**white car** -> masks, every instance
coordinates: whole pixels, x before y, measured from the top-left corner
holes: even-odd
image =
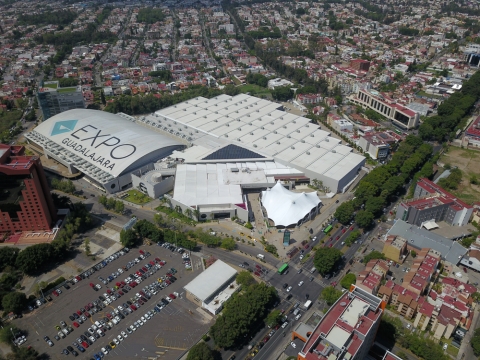
[[[139,319],[144,323],[146,323],[148,319],[147,320],[145,316],[143,316]]]
[[[96,283],[95,288],[99,290],[100,289],[103,287],[99,284],[97,284]]]
[[[138,323],[141,327],[144,323],[140,318],[138,321],[137,319],[137,325]]]
[[[93,336],[90,336],[89,339],[93,342],[97,341],[95,340],[97,339]]]
[[[296,348],[296,345],[293,341],[290,343],[293,348]]]
[[[123,339],[122,335],[119,334],[117,337],[117,338],[119,341],[123,341]]]
[[[168,295],[165,299],[169,302],[172,302],[173,301]]]
[[[127,338],[128,336],[126,332],[124,331],[122,331],[121,334],[123,337],[123,338]]]
[[[124,272],[120,267],[117,271],[121,274]]]
[[[305,257],[304,256],[303,254],[299,256],[300,261],[301,260]]]
[[[133,331],[137,330],[135,329],[137,328],[133,325],[129,325],[131,326],[129,328]]]
[[[295,320],[298,320],[301,316],[303,314],[298,314],[295,318]]]
[[[104,354],[108,354],[110,352],[104,347],[102,347],[101,350]]]
[[[119,323],[119,320],[118,322],[115,318],[111,320],[115,325]]]
[[[120,343],[120,342],[117,338],[113,338],[113,342],[117,345],[121,344]]]
[[[292,286],[289,286],[286,291],[289,292],[292,290]]]
[[[303,285],[304,283],[304,281],[300,281],[298,284],[299,287]]]
[[[312,241],[316,241],[317,237],[318,236],[314,236],[312,240]]]
[[[143,316],[148,320],[152,319],[151,318],[150,314],[148,313],[147,313]]]
[[[97,332],[97,334],[103,337],[105,335],[103,331],[100,329],[98,329]]]
[[[118,310],[122,311],[125,309],[120,305],[118,305]]]
[[[285,327],[288,326],[288,322],[284,322],[281,327],[281,328],[285,329],[283,328],[287,328]]]
[[[447,350],[448,346],[449,345],[445,343],[443,347],[443,350]]]

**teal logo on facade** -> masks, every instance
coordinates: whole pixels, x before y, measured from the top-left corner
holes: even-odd
[[[51,135],[51,136],[69,132],[73,131],[78,121],[79,120],[67,120],[63,121],[60,121],[56,122],[52,130]]]

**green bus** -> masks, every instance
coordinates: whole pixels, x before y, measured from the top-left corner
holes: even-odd
[[[289,267],[287,263],[284,263],[278,270],[279,275],[280,274],[283,274],[288,268]]]
[[[330,225],[326,227],[323,232],[326,234],[327,234],[334,228],[332,227],[334,226]]]

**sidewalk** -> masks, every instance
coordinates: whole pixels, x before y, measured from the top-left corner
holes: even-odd
[[[477,327],[477,323],[479,319],[479,312],[477,308],[477,306],[475,306],[474,311],[474,316],[472,321],[472,325],[470,329],[465,336],[460,347],[458,354],[456,359],[458,360],[462,359],[462,356],[467,350],[470,345],[470,341],[473,335],[473,333],[476,327]]]

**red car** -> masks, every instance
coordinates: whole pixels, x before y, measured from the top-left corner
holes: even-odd
[[[88,311],[89,311],[91,307],[90,307],[88,303],[85,307],[85,310]]]
[[[353,230],[354,226],[351,226],[349,230]]]
[[[77,276],[75,277],[77,281],[81,281],[83,279],[79,276]]]
[[[140,254],[145,255],[145,252],[143,250],[139,250],[139,252]]]
[[[77,322],[73,322],[73,326],[76,328],[78,328],[80,326]]]
[[[342,234],[346,232],[346,229],[343,229],[342,232]]]
[[[168,285],[172,285],[171,284],[170,280],[165,280],[165,281]]]
[[[87,317],[90,318],[91,316],[91,314],[87,311],[83,314]]]
[[[53,295],[57,297],[60,295],[56,292],[56,290],[52,292]]]
[[[118,293],[120,295],[124,295],[123,291],[119,290]]]
[[[155,262],[154,261],[150,261],[149,264],[153,266],[155,265]]]
[[[258,269],[261,269],[261,266],[259,265],[254,266]]]
[[[93,306],[93,303],[88,303],[88,306],[91,308],[93,308],[94,304]]]
[[[131,306],[130,304],[130,308],[135,311],[137,310],[137,307],[136,306],[132,304]]]
[[[148,269],[145,267],[140,268],[146,273],[148,272]]]
[[[106,315],[108,319],[112,319],[114,317],[109,313],[107,311]]]
[[[337,284],[337,282],[335,281],[331,283],[332,286],[336,286]]]
[[[255,275],[259,277],[261,275],[257,272],[254,272],[254,276]]]
[[[339,240],[340,236],[338,236],[337,235],[336,240]]]
[[[122,287],[126,285],[126,282],[122,281],[121,280]]]
[[[107,289],[107,292],[110,296],[112,293],[113,292],[109,289]]]
[[[333,244],[329,244],[330,249],[331,248]]]
[[[141,305],[144,305],[144,302],[140,299],[138,299],[138,303]]]
[[[90,283],[89,286],[93,288],[96,286],[92,283]]]
[[[308,243],[307,246],[306,244],[304,248],[306,249],[310,248],[309,247]]]
[[[169,297],[173,299],[176,299],[176,296],[173,294],[169,294]]]
[[[167,263],[164,261],[160,261],[160,265],[163,266]]]
[[[122,287],[122,284],[120,282],[116,282],[116,284],[115,285],[120,288]]]
[[[78,311],[75,312],[80,316],[82,315],[82,313],[79,309]]]
[[[467,271],[466,267],[463,267],[463,270],[466,274],[467,272]]]
[[[85,349],[89,347],[88,342],[87,344],[84,340],[82,343],[82,345]]]
[[[162,261],[157,257],[156,256],[155,260],[158,264],[159,263]]]

